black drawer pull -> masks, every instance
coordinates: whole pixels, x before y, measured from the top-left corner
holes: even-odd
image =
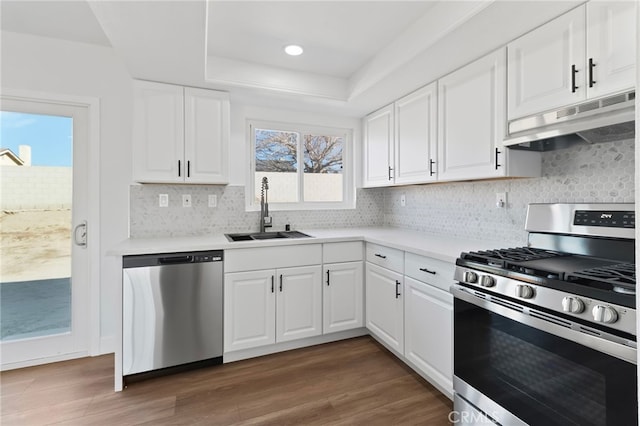
[[[181,160],[178,160],[178,177],[181,177]]]
[[[379,257],[383,259],[386,259],[387,256],[381,254],[375,253],[374,255],[377,257]]]
[[[419,268],[419,270],[427,273],[435,275],[436,273],[436,271],[432,271],[426,268]]]
[[[395,298],[398,299],[401,294],[400,295],[399,288],[401,283],[397,280],[396,281],[396,293]]]
[[[577,92],[575,91],[580,87],[576,86],[576,75],[579,71],[576,69],[576,65],[572,65],[571,70],[571,77],[572,93],[573,93]]]
[[[326,276],[327,274],[327,280],[326,282],[328,287],[330,284],[330,270],[327,269]]]
[[[498,148],[495,148],[495,170],[499,170],[497,169],[502,165],[498,163],[499,159],[499,154],[501,154],[501,150],[500,152]]]
[[[283,275],[281,274],[279,278],[280,283],[279,284],[279,291],[282,292],[283,288]]]
[[[271,279],[271,292],[274,293],[274,277],[272,274]]]
[[[433,176],[435,173],[433,169],[433,166],[435,163],[436,162],[431,159],[429,161],[429,170],[430,176]]]
[[[388,169],[388,180],[391,181],[393,179],[391,173],[391,172],[393,169],[393,168],[389,166]]]

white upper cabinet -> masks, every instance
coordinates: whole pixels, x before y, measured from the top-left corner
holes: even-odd
[[[504,176],[505,150],[501,146],[505,131],[504,99],[505,95],[505,52],[501,49],[478,60],[438,80],[438,176],[440,180],[456,180]]]
[[[184,128],[183,115],[183,87],[140,81],[134,81],[133,161],[133,177],[135,181],[144,182],[172,182],[180,179],[182,171],[184,154],[183,149]]]
[[[525,116],[552,108],[575,103],[585,98],[585,11],[583,6],[569,12],[508,44],[508,115],[509,119]]]
[[[228,97],[226,93],[144,81],[134,81],[133,177],[135,181],[154,183],[198,183],[221,184],[228,183],[229,106]]]
[[[395,184],[410,184],[430,182],[437,180],[437,158],[436,154],[437,142],[437,85],[435,82],[399,100],[394,103],[395,111],[395,158],[393,174]]]
[[[394,110],[393,105],[389,105],[367,116],[363,120],[364,133],[363,162],[363,167],[364,171],[363,184],[364,187],[370,187],[389,186],[393,184],[392,166],[393,160],[392,156],[394,143]]]
[[[593,1],[587,4],[587,85],[588,97],[598,97],[633,88],[635,83],[636,49],[638,36],[636,32],[636,15],[637,1]]]
[[[228,143],[230,130],[229,107],[228,95],[226,93],[194,88],[184,88],[184,117],[185,121],[184,154],[187,165],[187,173],[184,181],[191,183],[228,183]]]
[[[572,10],[508,44],[508,119],[513,119],[576,103],[586,99],[599,97],[634,87],[636,47],[635,12],[636,2],[613,2],[593,1]]]

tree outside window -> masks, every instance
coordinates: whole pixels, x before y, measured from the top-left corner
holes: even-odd
[[[345,140],[344,131],[323,132],[286,129],[252,126],[255,159],[254,182],[254,203],[259,203],[260,195],[260,183],[263,177],[267,177],[270,183],[269,204],[280,203],[343,203],[345,198],[344,161]]]

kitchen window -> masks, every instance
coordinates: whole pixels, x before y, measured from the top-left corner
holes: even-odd
[[[352,133],[351,129],[330,128],[281,123],[249,121],[249,130],[251,149],[251,173],[247,193],[247,210],[258,210],[260,205],[262,180],[265,176],[269,181],[268,202],[271,210],[349,209],[355,207],[352,158]]]

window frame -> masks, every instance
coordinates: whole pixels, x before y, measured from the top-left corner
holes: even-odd
[[[354,146],[353,138],[354,130],[350,128],[332,127],[275,121],[248,119],[246,124],[249,150],[249,170],[245,187],[245,205],[246,211],[260,211],[260,202],[254,202],[255,186],[255,170],[256,166],[255,149],[255,128],[300,133],[298,144],[302,144],[304,134],[343,137],[342,166],[343,183],[342,181],[343,200],[338,202],[316,201],[304,201],[283,203],[269,202],[270,211],[315,210],[344,209],[355,209],[355,179]],[[304,194],[304,169],[300,167],[303,160],[304,154],[301,149],[298,149],[298,169],[297,173],[298,183],[298,195],[303,201]],[[278,191],[273,186],[270,191]]]

